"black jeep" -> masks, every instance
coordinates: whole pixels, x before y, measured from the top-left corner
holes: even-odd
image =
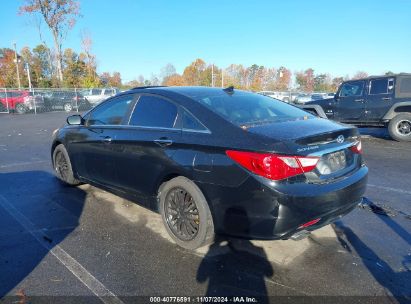
[[[386,76],[374,76],[363,79],[346,81],[341,84],[334,98],[310,101],[300,107],[321,117],[332,119],[340,122],[352,124],[362,127],[387,127],[392,138],[399,141],[411,141],[411,74],[398,74]]]

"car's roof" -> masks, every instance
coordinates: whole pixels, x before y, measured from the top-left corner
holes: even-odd
[[[411,77],[411,73],[396,73],[398,74],[381,75],[373,75],[366,77],[358,79],[354,79],[345,81],[344,82],[354,81],[361,80],[368,80],[382,78],[396,77],[401,76],[407,76]]]
[[[149,87],[139,87],[131,89],[131,90],[120,93],[120,94],[134,92],[140,92],[166,93],[173,93],[185,96],[191,98],[198,96],[203,96],[208,94],[213,95],[217,95],[224,92],[222,91],[233,88],[210,87],[200,86],[151,86]],[[237,92],[252,93],[244,90],[234,89],[236,93]]]

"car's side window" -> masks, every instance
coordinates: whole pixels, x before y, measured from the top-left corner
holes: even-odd
[[[358,81],[354,82],[351,82],[343,84],[339,96],[342,97],[358,96],[362,96],[363,94],[364,85],[364,81]]]
[[[91,94],[92,95],[100,95],[102,92],[102,90],[100,89],[92,89]]]
[[[116,125],[127,124],[127,120],[133,105],[134,105],[135,95],[131,94],[128,94],[111,99],[104,103],[98,106],[91,112],[87,121],[87,125]]]
[[[183,111],[182,120],[183,130],[196,131],[208,131],[208,129],[196,118],[192,115],[186,111],[185,110]]]
[[[370,83],[369,94],[372,95],[387,94],[391,93],[394,87],[394,79],[382,78],[384,79],[374,79],[370,81]]]
[[[173,128],[175,125],[178,111],[177,106],[167,100],[163,98],[151,95],[141,95],[137,102],[129,123],[130,125],[146,127],[169,128]]]

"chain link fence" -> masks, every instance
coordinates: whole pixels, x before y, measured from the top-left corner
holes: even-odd
[[[39,88],[33,89],[19,88],[0,88],[0,113],[16,113],[18,114],[50,112],[54,111],[77,112],[87,111],[106,99],[116,94],[120,91],[115,88],[76,88],[72,89],[56,88]]]
[[[82,88],[66,89],[62,88],[28,89],[4,88],[0,88],[0,113],[15,113],[19,114],[32,113],[37,114],[37,113],[57,111],[73,112],[81,112],[86,111],[92,108],[109,97],[113,96],[120,91],[116,88]],[[326,98],[332,98],[334,93],[324,93],[318,92],[310,94],[301,92],[289,91],[282,92],[276,91],[261,91],[257,93],[281,100],[288,103],[303,104],[308,101]]]

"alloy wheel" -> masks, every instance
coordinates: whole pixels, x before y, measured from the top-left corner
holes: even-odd
[[[67,113],[68,112],[72,111],[72,107],[73,108],[71,104],[67,103],[65,104],[64,105],[64,109]]]
[[[60,151],[56,153],[55,160],[55,169],[57,173],[61,178],[62,180],[67,181],[69,172],[68,162],[67,161],[64,154]]]
[[[411,121],[405,120],[400,120],[397,125],[397,129],[398,133],[399,133],[404,136],[407,136],[411,134]]]
[[[200,225],[200,220],[199,211],[193,197],[185,190],[181,188],[174,188],[169,191],[166,198],[164,207],[166,221],[173,234],[181,240],[185,241],[189,241],[195,238],[198,232]]]

